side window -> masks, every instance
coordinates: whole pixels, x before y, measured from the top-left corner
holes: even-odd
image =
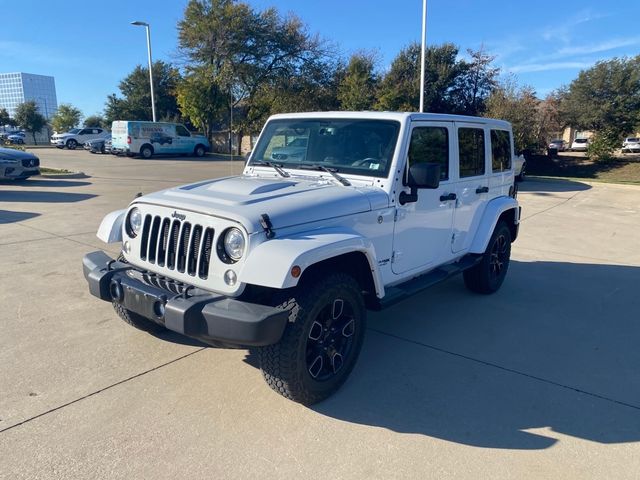
[[[444,127],[417,127],[412,130],[411,140],[409,148],[409,160],[410,164],[419,163],[437,163],[441,165],[441,172],[440,181],[449,180],[449,148],[448,129]]]
[[[192,136],[190,134],[184,126],[180,125],[176,125],[176,132],[178,136],[188,137]]]
[[[77,134],[82,135],[84,135],[91,134],[91,129],[83,129]]]
[[[491,130],[492,167],[492,172],[500,172],[511,169],[511,142],[509,132],[504,130]]]
[[[460,178],[471,177],[485,174],[484,130],[477,128],[458,128],[459,155]]]

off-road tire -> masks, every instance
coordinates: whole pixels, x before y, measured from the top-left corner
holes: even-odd
[[[145,317],[125,308],[124,306],[114,301],[112,301],[113,308],[120,318],[126,323],[140,330],[152,333],[161,332],[167,328],[150,320]],[[117,259],[120,262],[127,263],[122,254],[120,254]]]
[[[474,292],[484,294],[491,294],[496,292],[501,286],[506,276],[509,264],[511,247],[511,233],[509,228],[504,221],[499,221],[496,226],[481,261],[473,267],[464,271],[463,274],[465,284],[468,289]],[[499,272],[495,272],[498,267],[497,262],[501,264]]]
[[[366,325],[366,312],[362,293],[358,284],[351,276],[341,273],[335,273],[302,283],[291,297],[278,307],[289,311],[289,322],[280,341],[276,344],[258,349],[261,368],[265,380],[270,387],[282,396],[305,405],[310,405],[326,399],[339,389],[346,380],[355,364],[363,342]],[[331,377],[319,381],[312,377],[308,363],[308,340],[316,322],[327,308],[334,308],[338,299],[344,302],[341,311],[347,306],[347,312],[353,312],[353,338],[347,356],[338,371]]]

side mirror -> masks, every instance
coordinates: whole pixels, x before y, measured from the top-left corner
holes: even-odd
[[[435,189],[439,187],[441,168],[440,164],[432,163],[420,163],[410,166],[408,174],[407,183],[411,190],[411,193],[401,192],[399,197],[399,201],[402,206],[407,203],[416,202],[418,199],[417,189]]]
[[[416,188],[417,189],[423,188],[430,189],[435,189],[439,187],[441,164],[431,163],[418,163],[411,166],[409,170],[408,179],[407,183],[412,189]]]

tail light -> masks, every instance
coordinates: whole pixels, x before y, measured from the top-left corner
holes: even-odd
[[[129,136],[127,136],[127,144],[131,144],[131,137]]]

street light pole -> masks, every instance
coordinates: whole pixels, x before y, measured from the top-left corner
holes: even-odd
[[[420,112],[423,113],[424,111],[424,99],[425,77],[425,67],[426,45],[426,28],[427,6],[427,0],[423,0],[422,30],[422,37],[421,60],[421,74],[420,97]]]
[[[155,100],[154,95],[154,87],[152,71],[152,54],[151,49],[150,30],[150,26],[148,23],[140,21],[135,21],[130,24],[137,26],[144,26],[146,29],[147,42],[148,52],[148,60],[150,83],[151,98],[152,114],[152,118],[153,122],[156,122]]]

